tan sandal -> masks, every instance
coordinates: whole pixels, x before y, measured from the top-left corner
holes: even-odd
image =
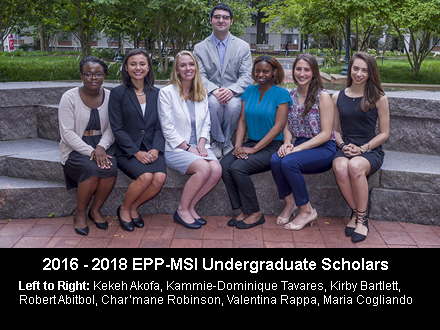
[[[276,220],[276,224],[279,225],[283,225],[287,224],[290,220],[290,219],[293,214],[298,208],[295,204],[295,207],[291,213],[289,217],[284,217],[278,216]]]
[[[313,227],[313,221],[318,218],[317,213],[315,208],[305,222],[299,225],[297,225],[291,222],[287,223],[284,227],[284,229],[291,230],[299,230],[303,229],[309,222]]]

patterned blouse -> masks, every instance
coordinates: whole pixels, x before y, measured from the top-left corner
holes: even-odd
[[[321,95],[325,90],[318,91],[318,97],[315,103],[310,110],[308,114],[304,117],[299,117],[305,110],[305,105],[300,105],[298,99],[298,95],[295,88],[290,91],[292,102],[290,106],[288,114],[288,123],[290,131],[295,138],[302,137],[308,138],[312,138],[321,132],[321,125],[319,109],[319,100]],[[335,140],[334,132],[332,129],[332,134],[330,140]]]

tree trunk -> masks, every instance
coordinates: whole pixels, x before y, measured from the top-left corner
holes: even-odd
[[[257,44],[261,44],[265,43],[266,39],[266,35],[265,30],[266,24],[262,22],[263,17],[264,19],[265,14],[264,12],[258,11],[257,16]]]

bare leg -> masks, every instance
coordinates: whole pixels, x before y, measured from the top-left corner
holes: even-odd
[[[215,187],[221,177],[222,173],[222,169],[220,163],[216,161],[207,161],[211,169],[211,174],[205,183],[199,191],[194,197],[190,204],[189,210],[193,218],[196,219],[200,218],[200,217],[195,210],[195,207],[200,200],[210,191]]]
[[[348,170],[348,166],[350,159],[343,157],[337,157],[333,162],[333,169],[337,183],[342,194],[345,199],[353,211],[357,210],[356,202],[354,198],[350,177]],[[356,228],[356,215],[354,214],[351,218],[349,224],[348,222],[347,227],[352,228]]]
[[[367,176],[369,172],[371,167],[369,161],[362,157],[355,157],[350,160],[348,167],[348,171],[350,179],[353,195],[359,215],[365,215],[367,210],[368,200],[368,185]],[[359,221],[356,226],[355,232],[366,236],[368,232],[368,228]]]
[[[94,197],[93,202],[91,206],[90,212],[95,222],[99,223],[103,223],[106,221],[101,214],[100,210],[102,206],[113,189],[117,177],[111,177],[109,178],[100,178]]]
[[[310,200],[308,203],[300,207],[300,211],[298,215],[296,216],[294,220],[293,220],[285,226],[286,229],[290,229],[290,224],[297,225],[301,225],[305,223],[313,212],[313,208],[311,206]]]
[[[292,192],[291,194],[286,197],[285,198],[285,206],[283,210],[279,216],[276,221],[277,224],[280,225],[284,224],[290,220],[290,217],[297,208]]]
[[[139,214],[137,210],[138,207],[158,194],[162,187],[164,183],[166,178],[166,174],[161,172],[152,173],[153,177],[149,184],[147,189],[140,195],[132,205],[130,210],[131,216],[134,219],[138,218]]]
[[[75,219],[76,219],[75,224],[75,228],[83,228],[87,227],[86,209],[90,201],[92,196],[95,192],[98,186],[99,181],[99,177],[91,177],[83,181],[78,184],[77,197],[77,209]]]
[[[184,222],[189,223],[194,223],[194,218],[190,210],[192,206],[193,201],[202,189],[212,175],[212,171],[211,167],[207,161],[203,159],[199,159],[191,163],[186,173],[191,175],[186,184],[183,190],[178,208],[178,213]]]
[[[127,222],[131,222],[131,212],[133,204],[137,202],[137,206],[148,200],[144,198],[150,198],[159,192],[155,190],[158,188],[154,185],[152,187],[151,184],[154,177],[154,173],[144,173],[137,179],[130,184],[125,195],[123,203],[121,206],[120,213],[123,221]],[[142,194],[144,196],[141,198]],[[140,200],[142,203],[139,203]]]
[[[350,160],[346,158],[342,157],[337,157],[333,162],[333,169],[337,183],[342,194],[345,199],[349,205],[351,209],[356,209],[356,203],[353,194],[352,187],[348,170],[348,164]]]

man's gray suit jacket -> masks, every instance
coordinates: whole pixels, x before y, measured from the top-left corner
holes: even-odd
[[[194,53],[198,61],[203,83],[209,93],[218,88],[228,88],[237,94],[242,94],[246,88],[252,83],[253,79],[251,73],[253,63],[249,44],[246,42],[230,34],[226,49],[223,66],[222,70],[217,49],[211,35],[201,42],[196,45],[194,49]]]

